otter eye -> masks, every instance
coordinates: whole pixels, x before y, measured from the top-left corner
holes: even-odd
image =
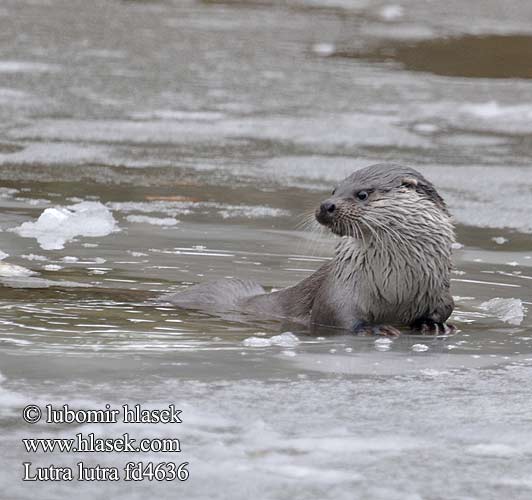
[[[355,194],[356,198],[357,198],[362,201],[366,200],[368,197],[369,196],[367,191],[360,191]]]

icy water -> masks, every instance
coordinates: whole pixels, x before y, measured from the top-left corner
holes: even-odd
[[[1,499],[109,498],[360,499],[406,500],[532,498],[532,429],[532,322],[528,310],[532,301],[532,85],[531,76],[532,4],[523,0],[506,5],[490,0],[372,2],[363,0],[158,1],[4,0],[0,6],[0,341]],[[452,321],[460,331],[450,338],[404,336],[392,342],[349,336],[317,337],[267,321],[216,316],[173,308],[150,299],[202,281],[231,276],[256,279],[267,287],[283,288],[307,276],[331,255],[334,239],[301,231],[301,220],[338,181],[358,167],[385,160],[413,165],[437,184],[456,218],[458,238],[452,286],[457,305]],[[78,461],[122,468],[128,461],[189,463],[190,476],[186,482],[22,482],[22,462],[73,467]],[[67,404],[76,409],[120,408],[125,403],[151,408],[181,408],[181,424],[26,424],[20,416],[26,405]],[[31,437],[73,437],[77,432],[105,437],[178,437],[182,453],[26,453],[20,439]]]

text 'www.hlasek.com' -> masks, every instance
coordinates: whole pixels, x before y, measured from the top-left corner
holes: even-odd
[[[22,442],[25,452],[34,456],[23,463],[22,480],[27,481],[158,481],[185,481],[189,478],[188,462],[174,461],[175,454],[181,453],[181,444],[179,439],[174,437],[133,438],[128,431],[116,437],[101,437],[92,432],[83,433],[79,432],[68,437],[53,438],[44,436],[24,438]],[[164,408],[156,409],[147,409],[138,404],[131,406],[126,404],[118,408],[113,408],[108,404],[102,409],[71,409],[67,404],[57,407],[48,404],[42,408],[34,403],[23,408],[22,415],[25,422],[31,424],[43,423],[59,425],[61,430],[72,425],[78,426],[88,424],[181,424],[181,411],[171,404]],[[120,466],[106,465],[81,460],[69,465],[61,465],[50,463],[43,465],[34,462],[47,454],[75,454],[114,453],[144,453],[151,457],[157,453],[169,454],[169,460],[158,461],[126,460]]]

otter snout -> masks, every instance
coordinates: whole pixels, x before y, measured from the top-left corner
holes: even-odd
[[[331,199],[325,201],[320,205],[316,211],[315,216],[319,223],[325,225],[329,225],[333,220],[335,216],[336,212],[336,203]]]

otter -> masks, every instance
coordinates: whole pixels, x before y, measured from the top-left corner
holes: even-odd
[[[332,327],[358,334],[397,336],[402,326],[424,333],[450,333],[455,327],[445,324],[455,306],[450,292],[451,252],[455,238],[452,218],[443,199],[429,181],[415,169],[395,164],[376,164],[356,171],[340,183],[332,192],[331,197],[321,203],[315,213],[316,220],[339,237],[333,258],[311,275],[294,286],[267,294],[262,286],[250,280],[227,279],[196,285],[182,292],[165,297],[169,302],[184,308],[235,310],[283,318],[316,326]]]

